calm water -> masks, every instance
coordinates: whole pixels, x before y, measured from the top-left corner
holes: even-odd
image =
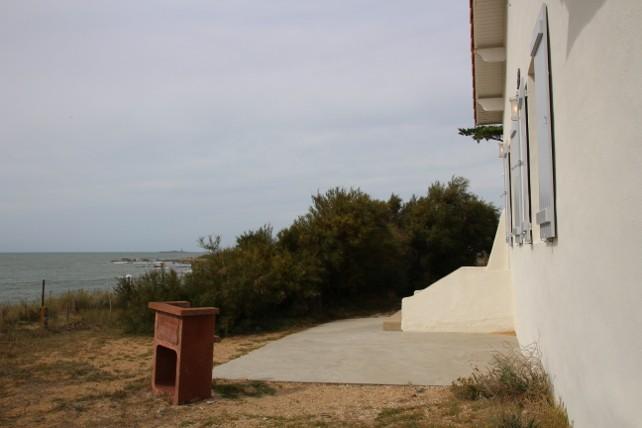
[[[14,302],[24,299],[39,299],[42,279],[46,280],[46,293],[55,295],[68,290],[84,289],[88,290],[101,289],[111,289],[116,283],[116,278],[129,274],[136,276],[153,269],[153,260],[178,260],[199,255],[195,253],[164,253],[0,253],[0,303]],[[149,259],[148,263],[143,262],[122,264],[113,264],[112,260],[119,260],[124,258],[131,259]]]

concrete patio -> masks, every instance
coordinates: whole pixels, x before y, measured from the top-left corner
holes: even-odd
[[[482,368],[491,361],[493,353],[511,351],[518,347],[515,337],[503,335],[451,333],[415,333],[382,330],[383,317],[345,320],[328,323],[282,338],[244,356],[214,368],[213,375],[215,379],[243,379],[302,382],[383,384],[448,385],[458,377],[469,375],[474,366]]]

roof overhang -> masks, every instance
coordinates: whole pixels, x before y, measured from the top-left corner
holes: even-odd
[[[503,121],[506,54],[506,30],[507,0],[470,0],[471,51],[473,86],[473,104],[475,125],[497,124]]]

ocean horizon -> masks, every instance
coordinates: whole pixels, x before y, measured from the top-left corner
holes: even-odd
[[[179,251],[161,251],[157,252],[0,252],[0,303],[12,303],[40,299],[42,282],[45,279],[47,297],[58,295],[68,291],[83,289],[88,291],[97,290],[111,290],[116,284],[118,279],[127,275],[137,276],[154,269],[154,262],[171,262],[199,256],[204,253]]]

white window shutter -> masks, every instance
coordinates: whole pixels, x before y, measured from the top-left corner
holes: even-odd
[[[553,239],[556,235],[555,190],[553,153],[553,141],[551,103],[551,91],[548,36],[547,13],[546,6],[543,7],[537,22],[531,48],[531,53],[534,69],[536,105],[535,110],[535,121],[538,152],[539,198],[539,209],[535,215],[537,223],[540,227],[540,239],[545,240]]]

